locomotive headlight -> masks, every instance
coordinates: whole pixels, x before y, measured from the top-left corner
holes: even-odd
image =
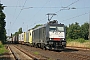
[[[50,37],[49,40],[52,40]]]
[[[66,39],[61,39],[64,40]]]

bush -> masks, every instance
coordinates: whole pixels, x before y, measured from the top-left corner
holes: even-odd
[[[3,45],[0,40],[0,48],[4,47],[3,46]]]
[[[67,39],[67,42],[73,42],[71,41],[75,42],[73,41],[83,43],[87,40],[82,39],[84,38],[81,38],[77,39],[73,40],[75,39]]]
[[[82,38],[78,38],[80,39],[76,40],[77,42],[84,43],[86,41]]]
[[[65,39],[69,42],[73,41],[75,40],[68,38],[70,39]]]
[[[0,48],[4,47],[2,46],[4,45],[0,44]]]
[[[0,54],[2,54],[6,52],[8,52],[8,50],[6,50],[6,49],[2,43],[0,41]]]

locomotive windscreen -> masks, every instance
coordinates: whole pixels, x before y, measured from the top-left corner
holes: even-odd
[[[57,27],[57,31],[64,31],[64,27]]]
[[[56,26],[50,26],[49,31],[56,31]]]
[[[61,31],[59,32],[64,31],[64,27],[62,26],[50,26],[49,31]]]

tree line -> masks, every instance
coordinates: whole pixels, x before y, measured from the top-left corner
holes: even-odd
[[[74,23],[68,25],[70,26],[66,26],[66,38],[75,39],[82,38],[86,40],[90,39],[89,38],[89,23],[87,23],[87,22],[82,25],[78,25],[80,24],[76,22]]]

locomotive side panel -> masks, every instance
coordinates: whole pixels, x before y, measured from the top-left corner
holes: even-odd
[[[33,43],[36,44],[38,43],[40,38],[39,37],[39,29],[35,29],[37,30],[33,30]]]
[[[45,43],[46,37],[46,28],[44,26],[40,26],[40,27],[33,30],[33,36],[32,34],[33,40],[33,44],[38,47],[42,47],[40,46]]]
[[[43,36],[44,38],[43,33],[43,29],[41,28],[39,28],[39,35],[40,39],[39,37],[39,43],[43,43]]]
[[[47,43],[46,36],[46,27],[44,27],[42,28],[43,32],[42,37],[44,43]]]

